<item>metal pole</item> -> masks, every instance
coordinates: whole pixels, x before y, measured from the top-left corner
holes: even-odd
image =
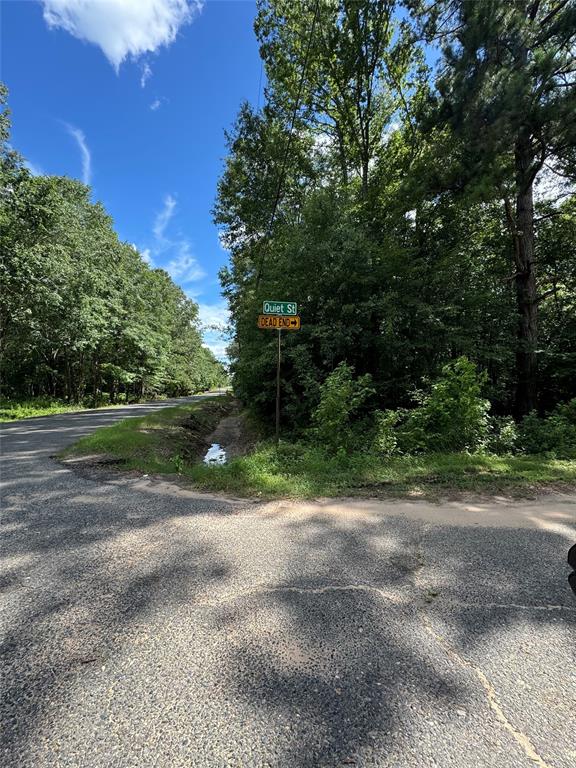
[[[276,420],[275,437],[276,447],[279,443],[280,421],[280,378],[281,356],[281,330],[279,327],[278,332],[278,346],[277,369],[276,404]]]

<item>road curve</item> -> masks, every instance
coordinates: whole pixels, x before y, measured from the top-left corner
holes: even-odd
[[[128,415],[139,415],[163,406],[156,404],[43,418],[3,425],[0,614],[2,632],[1,743],[0,764],[13,768],[202,767],[308,768],[345,766],[420,766],[573,768],[576,758],[576,603],[567,584],[566,550],[576,535],[575,499],[561,495],[529,506],[501,501],[436,506],[419,502],[278,503],[265,505],[202,496],[142,477],[93,481],[50,458],[78,436]]]

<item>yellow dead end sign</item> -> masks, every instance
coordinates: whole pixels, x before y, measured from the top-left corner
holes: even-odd
[[[293,316],[272,315],[260,314],[258,317],[258,328],[280,330],[286,330],[291,331],[299,330],[301,326],[301,319],[299,315]]]

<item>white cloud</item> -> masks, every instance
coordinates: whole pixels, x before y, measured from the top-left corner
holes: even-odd
[[[69,124],[65,123],[66,128],[69,133],[76,141],[81,154],[82,166],[82,180],[85,185],[90,185],[92,173],[91,166],[91,154],[87,145],[85,135],[82,130]]]
[[[41,176],[46,175],[42,168],[39,165],[35,164],[28,160],[24,160],[24,165],[33,176]]]
[[[392,135],[396,132],[401,128],[401,124],[398,120],[394,120],[384,128],[382,135],[383,141],[388,142]]]
[[[148,80],[152,75],[152,70],[147,62],[145,62],[142,67],[140,82],[141,88],[145,88],[146,84]]]
[[[153,232],[156,239],[161,241],[164,237],[164,233],[167,226],[174,214],[176,205],[176,199],[169,194],[165,196],[163,209],[156,217],[153,227]]]
[[[181,240],[174,244],[177,249],[177,254],[163,267],[176,282],[182,285],[199,280],[207,276],[191,252],[190,244],[185,240]]]
[[[151,252],[152,251],[148,248],[144,248],[140,253],[140,255],[143,261],[151,267],[154,268],[154,261]]]
[[[204,347],[210,350],[218,360],[225,363],[229,362],[227,351],[228,343],[223,341],[213,341],[205,340],[202,345]]]
[[[317,133],[313,135],[313,148],[315,152],[321,156],[328,156],[334,145],[334,140],[332,136],[325,132],[321,133]]]
[[[203,337],[203,345],[212,351],[216,358],[224,362],[228,362],[227,348],[229,344],[227,337],[227,331],[230,320],[230,316],[228,306],[226,301],[222,300],[215,303],[198,303],[200,325]]]
[[[177,203],[174,196],[167,194],[164,199],[164,204],[162,209],[155,218],[152,229],[154,237],[154,241],[150,248],[145,249],[142,254],[143,259],[149,264],[163,269],[171,276],[174,281],[182,286],[203,279],[206,274],[193,254],[191,243],[179,233],[176,237],[166,235],[166,230],[175,213]]]
[[[150,110],[155,111],[161,106],[161,100],[159,99],[155,99],[150,105]]]
[[[143,54],[155,51],[163,45],[168,45],[174,41],[180,28],[191,21],[202,8],[203,0],[43,0],[44,18],[49,28],[62,28],[77,38],[99,46],[116,71],[127,57],[137,58]]]
[[[199,303],[199,319],[202,326],[221,329],[228,325],[230,320],[228,305],[224,300],[213,304]]]

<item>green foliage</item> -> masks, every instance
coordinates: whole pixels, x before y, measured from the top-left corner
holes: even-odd
[[[432,386],[429,392],[418,396],[420,403],[418,407],[410,411],[400,430],[400,447],[406,453],[421,451],[441,452],[476,451],[484,446],[488,433],[488,411],[491,404],[481,396],[482,387],[486,380],[486,373],[477,373],[476,366],[465,357],[460,357],[454,362],[444,366],[440,377]]]
[[[375,428],[375,434],[373,442],[373,447],[375,451],[383,456],[392,456],[398,453],[399,435],[396,428],[401,420],[404,412],[400,410],[389,410],[385,411],[376,411],[374,416]]]
[[[511,416],[491,416],[489,419],[489,432],[485,448],[488,453],[499,455],[508,455],[516,453],[519,443],[519,436],[517,424]]]
[[[146,417],[125,420],[111,427],[103,428],[83,438],[74,446],[66,451],[66,455],[92,455],[101,453],[120,460],[122,468],[167,474],[178,473],[197,488],[209,491],[222,491],[236,495],[263,497],[309,497],[347,495],[400,497],[408,495],[435,499],[458,491],[533,494],[535,486],[557,484],[561,487],[576,484],[576,461],[562,461],[551,458],[524,456],[498,456],[479,454],[429,454],[414,456],[383,456],[373,452],[327,452],[323,447],[305,442],[282,442],[278,448],[268,442],[257,445],[253,451],[222,466],[205,466],[184,424],[194,417],[201,426],[199,437],[208,436],[227,405],[218,398],[213,401],[206,400],[189,406],[166,409]]]
[[[83,438],[63,452],[63,456],[94,454],[104,455],[118,459],[121,466],[127,469],[140,469],[145,472],[151,472],[184,474],[187,467],[205,451],[205,438],[213,431],[220,420],[231,412],[233,405],[232,398],[219,396],[199,400],[186,405],[166,408],[149,415],[125,419],[110,426],[99,429]]]
[[[528,414],[522,421],[519,428],[519,444],[526,453],[533,454],[541,453],[559,458],[571,459],[576,457],[576,397],[569,402],[558,406],[544,418],[539,417],[535,412]]]
[[[374,392],[371,386],[371,377],[368,373],[355,379],[353,369],[342,361],[328,376],[320,387],[320,401],[312,416],[313,432],[315,440],[329,451],[335,452],[341,449],[349,448],[354,440],[358,438],[357,431],[353,429],[353,420],[357,418],[362,407]]]
[[[375,434],[373,446],[376,451],[386,456],[427,452],[440,452],[479,451],[486,445],[489,433],[488,411],[491,404],[482,397],[482,389],[486,381],[486,374],[477,372],[476,366],[465,357],[460,357],[455,361],[444,366],[439,377],[426,393],[420,392],[416,394],[417,406],[411,409],[399,409],[375,413]]]
[[[13,400],[4,398],[0,398],[0,421],[8,421],[25,418],[49,415],[78,410],[78,405],[68,403],[49,397],[39,397],[37,398],[22,400]]]
[[[235,391],[269,421],[274,409],[275,339],[254,326],[262,299],[276,296],[299,301],[303,330],[284,338],[282,375],[282,424],[295,435],[305,433],[319,401],[321,384],[340,361],[371,376],[380,411],[409,407],[411,393],[424,378],[434,382],[449,361],[464,355],[488,374],[483,391],[499,414],[511,414],[518,398],[518,309],[517,273],[526,269],[517,263],[518,227],[514,225],[516,185],[515,143],[522,125],[532,136],[528,149],[537,153],[525,166],[524,187],[539,186],[540,147],[556,169],[574,176],[573,89],[567,86],[565,68],[573,65],[573,2],[556,9],[548,1],[532,5],[535,17],[530,20],[526,5],[510,3],[411,2],[413,21],[400,21],[392,3],[363,1],[319,3],[317,31],[310,43],[306,78],[286,166],[282,163],[288,144],[287,128],[297,95],[313,9],[274,0],[261,0],[255,26],[267,75],[267,103],[258,113],[244,104],[228,137],[228,157],[219,185],[214,218],[232,255],[220,278],[230,305],[234,329],[232,368]],[[535,257],[528,259],[538,292],[523,303],[538,308],[536,339],[524,346],[539,362],[539,407],[549,409],[576,394],[576,200],[568,195],[565,200],[534,201]],[[437,37],[437,22],[446,45],[437,89],[410,23]],[[428,436],[413,422],[413,448],[426,449]],[[525,42],[536,53],[526,66],[514,62]],[[281,192],[272,229],[269,217],[281,177]],[[483,440],[472,435],[465,444],[479,446]]]
[[[162,269],[151,269],[132,245],[120,242],[109,217],[100,204],[91,202],[91,190],[80,182],[64,177],[32,177],[9,146],[7,112],[0,114],[0,223],[2,227],[2,260],[0,264],[0,320],[2,393],[11,398],[49,397],[71,403],[91,402],[98,405],[107,395],[112,403],[164,394],[180,396],[224,383],[224,370],[202,343],[197,307]]]

